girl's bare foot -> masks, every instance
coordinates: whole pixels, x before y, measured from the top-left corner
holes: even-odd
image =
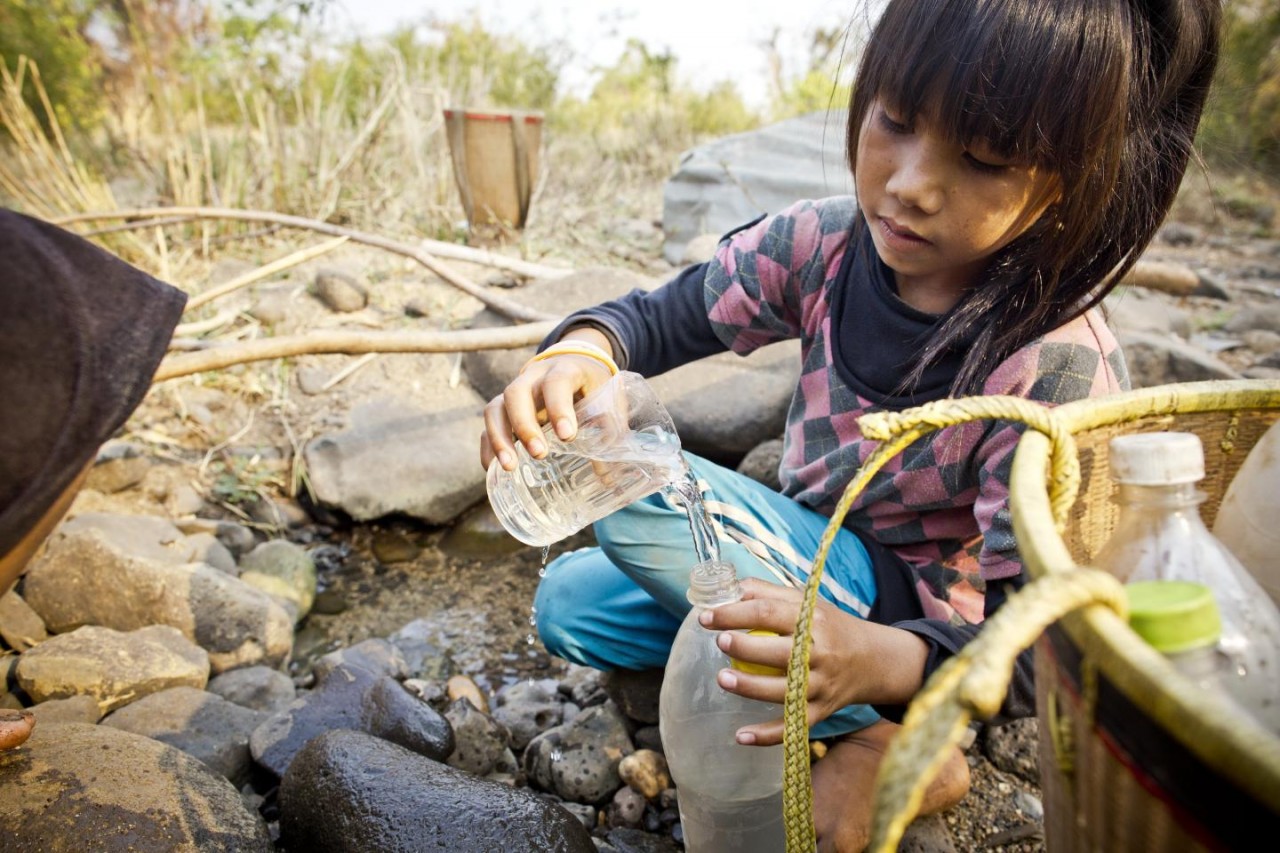
[[[0,751],[16,747],[25,742],[31,734],[35,724],[34,714],[27,710],[0,709]]]
[[[864,850],[869,840],[876,775],[888,745],[902,727],[887,720],[880,720],[865,729],[843,736],[813,765],[814,817],[819,853],[853,853]],[[947,809],[962,799],[969,789],[969,767],[962,753],[955,748],[937,776],[926,790],[919,815],[926,815]]]

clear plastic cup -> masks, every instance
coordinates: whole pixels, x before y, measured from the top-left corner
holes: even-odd
[[[486,482],[489,500],[499,520],[513,537],[532,546],[547,546],[575,533],[598,520],[676,481],[685,470],[679,439],[670,415],[641,375],[623,371],[574,406],[579,428],[575,438],[566,442],[558,438],[549,424],[543,430],[549,453],[541,459],[532,458],[521,442],[516,444],[517,467],[508,472],[494,460],[488,468]]]

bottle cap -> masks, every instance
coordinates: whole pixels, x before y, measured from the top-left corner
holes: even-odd
[[[1129,622],[1134,631],[1156,650],[1166,654],[1187,651],[1216,643],[1221,636],[1221,622],[1219,610],[1210,588],[1206,584],[1168,580],[1132,582],[1125,586],[1130,608]]]
[[[1205,477],[1203,448],[1199,435],[1183,432],[1133,433],[1119,436],[1110,440],[1110,471],[1112,479],[1121,483],[1137,485],[1164,485],[1196,483]]]

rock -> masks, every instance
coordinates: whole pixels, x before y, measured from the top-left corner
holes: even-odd
[[[336,269],[321,269],[316,274],[313,286],[313,293],[318,299],[333,311],[347,313],[357,311],[366,307],[368,303],[368,291],[352,276]]]
[[[532,784],[551,792],[565,800],[590,804],[603,804],[623,785],[617,769],[620,761],[634,750],[627,733],[625,719],[613,702],[584,710],[575,720],[544,732],[531,742],[523,754],[524,768]]]
[[[311,517],[295,499],[281,497],[265,497],[259,496],[257,500],[249,503],[247,507],[250,517],[255,521],[277,531],[297,529],[312,523]]]
[[[253,304],[248,310],[249,314],[266,326],[271,327],[284,323],[289,317],[293,309],[294,293],[294,285],[270,287],[259,287]]]
[[[945,818],[941,813],[915,818],[906,828],[897,848],[898,853],[956,853],[956,848]]]
[[[555,686],[540,682],[529,683],[522,681],[503,688],[497,695],[493,718],[508,728],[511,735],[511,746],[517,750],[523,750],[537,735],[563,723],[563,703],[559,700]]]
[[[194,559],[190,562],[203,562],[223,572],[236,577],[240,571],[235,558],[230,551],[213,533],[203,532],[187,535],[187,543],[194,548]]]
[[[211,679],[206,688],[210,692],[243,707],[258,711],[273,712],[283,709],[292,703],[296,697],[295,687],[288,675],[265,666],[252,666],[225,672]]]
[[[200,559],[198,545],[192,543],[180,529],[167,519],[151,516],[138,516],[101,513],[83,513],[62,523],[55,531],[55,535],[71,535],[94,529],[116,552],[175,565],[195,562]]]
[[[84,487],[106,494],[114,494],[141,483],[145,477],[152,463],[142,447],[125,442],[110,441],[101,448],[85,481]]]
[[[17,676],[22,688],[37,702],[79,695],[92,695],[105,713],[143,697],[172,687],[187,686],[203,689],[209,677],[209,659],[206,652],[193,644],[176,629],[166,625],[155,625],[127,633],[96,626],[87,626],[53,637],[22,655],[18,663]]]
[[[102,710],[93,696],[82,694],[62,699],[52,699],[33,705],[30,709],[38,721],[44,723],[76,723],[97,724],[102,716]]]
[[[1040,781],[1039,764],[1039,723],[1037,718],[1032,717],[1012,721],[1003,725],[986,727],[982,751],[999,770],[1015,775],[1028,782],[1038,785]]]
[[[615,793],[606,810],[606,824],[612,827],[635,827],[639,826],[644,817],[646,800],[642,794],[629,787],[624,786]]]
[[[1280,351],[1280,332],[1265,330],[1250,330],[1243,333],[1241,337],[1247,346],[1260,356],[1267,356]]]
[[[294,373],[300,390],[305,394],[313,396],[327,391],[326,385],[331,377],[331,372],[322,368],[311,366],[301,366]]]
[[[602,682],[605,691],[627,717],[640,723],[655,724],[659,723],[659,700],[664,670],[654,669],[639,671],[618,669],[605,673]]]
[[[489,710],[488,702],[482,691],[468,675],[456,675],[449,678],[446,684],[446,693],[450,703],[464,698],[480,711],[487,714]]]
[[[0,835],[7,849],[70,853],[88,849],[110,853],[141,851],[268,853],[274,849],[261,816],[246,811],[236,789],[197,760],[166,744],[116,729],[73,723],[41,725],[23,749],[0,754],[0,789],[23,795],[0,797]]]
[[[603,672],[591,667],[574,664],[570,664],[559,682],[558,689],[561,694],[566,695],[578,706],[585,707],[603,703],[608,697],[603,686]]]
[[[1161,240],[1168,245],[1182,247],[1190,246],[1200,242],[1203,238],[1202,230],[1192,225],[1178,222],[1168,222],[1160,228],[1158,235]]]
[[[686,245],[679,259],[678,264],[684,266],[705,263],[713,259],[721,238],[719,233],[706,233],[693,238]]]
[[[1123,278],[1121,284],[1132,287],[1142,287],[1179,296],[1189,295],[1198,287],[1199,280],[1195,272],[1183,264],[1171,262],[1142,259],[1137,262]]]
[[[290,849],[328,853],[382,850],[440,851],[491,850],[512,853],[596,853],[589,834],[574,815],[525,791],[474,777],[369,735],[350,731],[330,731],[310,741],[282,779],[280,794],[282,842]]]
[[[194,757],[238,787],[249,781],[252,765],[248,744],[250,734],[262,721],[267,714],[237,705],[209,692],[188,687],[179,687],[158,692],[138,700],[108,715],[101,724],[164,742]]]
[[[404,657],[407,670],[412,677],[420,679],[443,679],[449,677],[455,667],[450,657],[433,643],[431,639],[435,630],[427,620],[420,619],[406,624],[388,638],[389,642],[396,646]]]
[[[434,411],[409,406],[389,397],[355,408],[350,429],[314,439],[304,448],[310,481],[319,501],[339,508],[356,520],[369,520],[401,512],[437,525],[447,523],[485,496],[484,473],[472,453],[444,452],[422,452],[422,448],[473,448],[483,428],[481,400],[471,390],[462,388],[443,402],[454,406]]]
[[[776,491],[781,491],[781,484],[779,476],[779,470],[783,449],[783,440],[776,438],[765,441],[751,449],[737,466],[738,472]]]
[[[13,749],[23,744],[28,740],[36,725],[36,716],[29,710],[0,709],[0,752]]]
[[[172,516],[176,517],[193,516],[201,512],[206,506],[204,498],[194,487],[188,484],[182,484],[175,487],[169,494],[165,500],[165,510]]]
[[[529,546],[511,536],[501,524],[488,501],[483,501],[464,513],[445,534],[439,546],[442,551],[455,555],[473,557],[501,557],[519,552]]]
[[[470,774],[482,777],[492,773],[507,751],[510,734],[505,727],[477,708],[467,698],[455,699],[444,715],[452,727],[455,738],[455,748],[446,760],[449,765]]]
[[[149,625],[172,625],[207,651],[214,673],[259,663],[278,667],[289,657],[293,642],[293,620],[283,607],[264,593],[205,564],[176,565],[125,554],[104,539],[100,530],[88,529],[56,533],[27,572],[23,589],[28,602],[52,631],[61,632],[86,623],[126,631]]]
[[[357,666],[341,663],[318,682],[312,692],[297,699],[290,707],[271,716],[251,734],[250,745],[254,760],[278,776],[283,776],[293,759],[310,739],[328,730],[341,728],[367,732],[442,762],[455,748],[454,736],[448,721],[390,677],[376,675]]]
[[[324,655],[315,663],[314,672],[317,679],[325,679],[334,669],[342,665],[359,667],[377,676],[386,676],[401,681],[409,676],[408,663],[400,649],[388,640],[372,638]]]
[[[1118,335],[1128,332],[1143,332],[1164,335],[1176,335],[1185,340],[1190,338],[1193,331],[1190,313],[1174,304],[1165,297],[1136,288],[1119,288],[1105,299],[1107,325]]]
[[[297,619],[301,620],[310,612],[316,594],[317,582],[317,572],[314,560],[299,546],[282,538],[263,543],[241,559],[239,568],[241,581],[274,596],[283,598],[295,604],[298,612]]]
[[[406,533],[396,530],[376,529],[372,538],[372,549],[375,557],[384,564],[390,564],[412,561],[418,557],[422,550]]]
[[[648,749],[638,749],[637,751],[624,757],[619,764],[618,770],[621,780],[630,788],[638,792],[647,800],[654,800],[666,789],[673,787],[666,759],[661,753]]]
[[[40,617],[15,590],[11,589],[0,595],[0,636],[9,647],[17,651],[22,652],[44,641],[48,636],[44,622]]]
[[[611,848],[618,853],[680,853],[684,848],[673,839],[649,834],[637,828],[627,827],[617,827],[609,830],[605,837]]]
[[[1220,360],[1200,349],[1166,336],[1142,332],[1122,332],[1117,335],[1125,355],[1132,386],[1136,389],[1166,384],[1214,379],[1239,379],[1240,375]]]
[[[1233,334],[1240,334],[1252,330],[1266,330],[1280,333],[1280,304],[1266,304],[1268,305],[1252,306],[1238,310],[1224,326],[1224,331]]]

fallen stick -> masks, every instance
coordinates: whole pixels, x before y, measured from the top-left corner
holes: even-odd
[[[513,349],[538,343],[557,325],[555,320],[513,326],[438,332],[367,332],[338,330],[241,342],[165,357],[151,382],[156,383],[183,376],[249,362],[309,354],[355,354],[401,352],[429,352],[442,353],[497,349]]]
[[[211,318],[178,325],[173,331],[173,339],[178,339],[203,334],[234,321],[240,313],[234,309],[228,309]]]
[[[190,298],[184,312],[189,312],[217,298],[332,251],[351,239],[344,235],[321,244],[299,250],[256,269],[234,278],[223,284]]]

